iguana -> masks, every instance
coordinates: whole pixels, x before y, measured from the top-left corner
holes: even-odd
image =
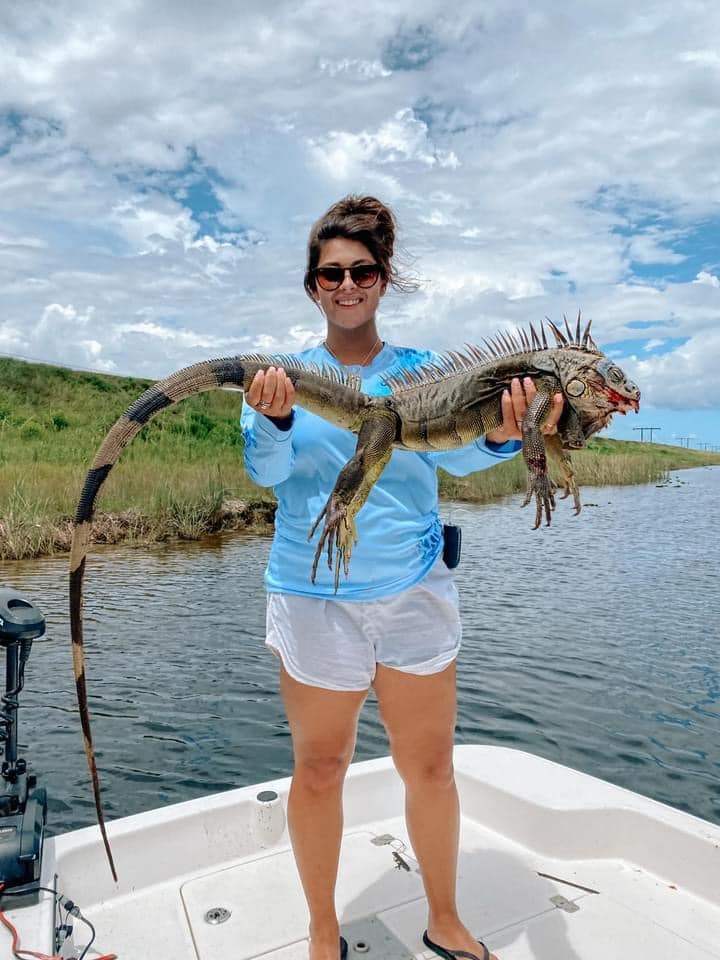
[[[559,464],[565,496],[572,495],[576,514],[582,508],[568,450],[583,447],[589,437],[607,425],[615,412],[639,411],[640,392],[617,365],[599,351],[590,334],[590,322],[581,333],[580,314],[574,331],[565,320],[566,333],[548,319],[556,343],[549,347],[544,326],[495,335],[481,347],[469,346],[463,351],[446,353],[416,369],[385,377],[390,395],[370,396],[360,391],[358,379],[331,368],[306,367],[290,356],[245,355],[195,363],[149,388],[112,427],[97,453],[84,484],[74,522],[70,564],[70,614],[74,669],[85,748],[93,785],[97,814],[114,879],[116,874],[105,829],[88,712],[82,635],[82,590],[94,505],[100,489],[125,446],[156,413],[194,394],[226,386],[246,391],[258,371],[281,365],[295,387],[297,404],[358,435],[355,453],[341,471],[324,508],[311,529],[309,540],[324,519],[310,575],[313,582],[323,550],[338,587],[341,568],[347,577],[352,548],[358,537],[355,519],[395,448],[418,451],[445,450],[464,446],[502,425],[501,396],[514,377],[532,377],[538,390],[522,422],[523,454],[528,470],[528,485],[523,507],[535,497],[535,530],[544,518],[549,525],[555,504],[553,483],[548,474],[546,452]],[[557,433],[545,437],[541,431],[556,392],[562,392],[565,402]]]

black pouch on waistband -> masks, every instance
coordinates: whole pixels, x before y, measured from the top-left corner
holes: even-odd
[[[443,527],[443,560],[446,566],[450,569],[456,568],[460,562],[462,533],[460,527],[446,524]]]

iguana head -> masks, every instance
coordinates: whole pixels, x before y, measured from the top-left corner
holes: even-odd
[[[580,419],[583,434],[586,438],[598,432],[609,424],[614,413],[626,414],[630,409],[639,412],[640,390],[618,365],[599,351],[590,334],[590,322],[581,337],[580,330],[580,316],[574,336],[566,320],[567,337],[552,321],[548,321],[560,349],[554,352],[556,372],[560,379],[563,392],[568,402]]]
[[[610,359],[598,352],[582,351],[570,357],[568,362],[558,364],[563,392],[568,402],[578,415],[586,438],[607,426],[615,413],[625,414],[631,410],[639,411],[640,390],[634,382],[630,380],[621,368]]]
[[[614,413],[626,414],[630,410],[639,411],[640,391],[636,384],[630,380],[621,368],[599,350],[590,333],[591,322],[581,331],[579,313],[574,331],[565,319],[567,335],[547,317],[547,321],[556,341],[556,348],[548,349],[543,335],[543,359],[539,366],[548,361],[548,368],[559,378],[566,402],[579,420],[580,433],[576,421],[574,429],[563,437],[563,445],[570,448],[584,446],[584,441],[608,425]]]

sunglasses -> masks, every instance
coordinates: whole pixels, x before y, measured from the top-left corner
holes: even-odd
[[[339,288],[344,280],[345,274],[349,273],[353,284],[360,288],[372,288],[378,280],[381,270],[377,264],[362,264],[346,268],[330,266],[315,268],[314,273],[318,284],[324,291],[333,291]]]

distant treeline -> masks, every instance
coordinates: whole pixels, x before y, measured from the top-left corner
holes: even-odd
[[[115,420],[151,384],[148,380],[72,371],[65,368],[0,358],[0,559],[16,559],[47,554],[68,549],[73,514],[85,474],[99,444]],[[104,488],[98,507],[97,537],[105,541],[192,538],[227,527],[267,530],[273,514],[272,492],[255,486],[244,471],[238,419],[242,400],[237,392],[215,390],[189,399],[157,415],[128,447]],[[593,439],[587,450],[572,454],[580,485],[641,483],[661,480],[669,470],[720,462],[720,455],[652,444]],[[441,474],[440,489],[443,497],[483,502],[524,490],[527,476],[521,457],[464,479]]]

